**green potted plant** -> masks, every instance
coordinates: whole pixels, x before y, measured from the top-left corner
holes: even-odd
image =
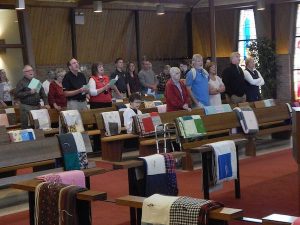
[[[272,98],[276,99],[276,93],[277,83],[276,74],[278,70],[278,67],[276,61],[276,54],[275,45],[272,41],[268,39],[263,37],[264,38],[257,38],[257,40],[251,42],[249,46],[249,50],[250,54],[254,59],[256,63],[256,68],[261,74],[265,81],[265,85],[262,86],[262,98],[265,99]]]

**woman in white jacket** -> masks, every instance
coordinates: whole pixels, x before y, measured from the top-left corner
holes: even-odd
[[[124,125],[127,131],[127,133],[132,133],[133,120],[133,116],[142,114],[143,113],[139,110],[137,109],[140,107],[141,101],[141,96],[137,93],[133,93],[129,98],[130,107],[125,109],[124,114],[123,112],[124,121]]]
[[[248,102],[250,102],[257,101],[261,99],[260,94],[260,86],[264,85],[264,80],[259,71],[255,69],[255,63],[253,58],[252,57],[248,57],[245,62],[246,66],[246,68],[244,71],[244,75],[246,82],[247,86],[246,87],[246,97]]]

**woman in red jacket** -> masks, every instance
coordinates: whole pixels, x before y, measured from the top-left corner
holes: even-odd
[[[181,72],[179,68],[177,67],[172,67],[170,70],[170,75],[171,77],[166,84],[165,91],[165,95],[167,107],[167,112],[171,111],[186,110],[191,111],[191,109],[188,104],[189,102],[189,97],[187,89],[185,85],[180,79]]]

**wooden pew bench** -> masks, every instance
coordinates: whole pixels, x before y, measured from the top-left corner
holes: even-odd
[[[101,114],[99,113],[95,114],[95,116],[97,123],[97,127],[100,131],[101,135],[101,144],[102,158],[103,160],[112,161],[119,162],[117,161],[122,161],[122,153],[124,149],[124,144],[126,141],[130,141],[138,138],[138,135],[125,133],[126,131],[123,126],[124,122],[123,117],[123,112],[119,112],[122,126],[122,133],[117,135],[111,136],[105,136],[105,126],[103,118]]]
[[[32,141],[13,143],[2,144],[0,150],[1,157],[0,166],[0,173],[29,168],[36,166],[54,164],[56,160],[62,158],[62,155],[60,150],[59,143],[57,137],[50,137]],[[14,183],[35,178],[37,176],[53,172],[63,171],[63,167],[58,167],[26,174],[18,174],[14,176],[5,177],[0,179],[0,186],[5,186]],[[87,175],[87,183],[89,186],[89,176],[102,173],[106,171],[105,169],[95,167],[95,164],[92,160],[89,164],[89,169],[86,170]],[[83,136],[87,152],[91,152],[92,150],[89,138],[86,134]]]
[[[140,224],[141,224],[141,211],[143,202],[145,198],[143,197],[142,197],[130,195],[122,197],[116,199],[116,203],[119,205],[126,206],[131,208],[131,210],[134,210],[134,213],[131,213],[131,225]],[[241,218],[243,215],[243,210],[241,209],[227,208],[226,207],[222,208],[213,210],[209,213],[209,219],[219,220],[226,221],[233,221],[233,220]]]
[[[88,190],[76,194],[77,202],[78,207],[80,207],[80,212],[79,217],[83,218],[84,219],[79,219],[80,221],[85,220],[84,224],[87,225],[91,225],[91,223],[89,223],[89,216],[91,219],[91,202],[94,201],[98,200],[102,201],[107,199],[107,195],[106,192],[101,192],[97,191]],[[35,224],[34,219],[35,221],[35,189],[37,185],[41,183],[41,181],[36,179],[30,179],[32,180],[27,180],[20,182],[12,184],[11,187],[17,189],[25,191],[29,192],[28,193],[29,213],[30,221],[30,225],[34,225]],[[94,174],[87,171],[86,170],[85,173],[86,178]]]
[[[267,135],[272,135],[273,138],[283,138],[287,139],[290,138],[291,134],[292,127],[291,123],[286,122],[291,119],[291,115],[286,104],[281,103],[271,107],[255,108],[253,110],[256,116],[258,122],[259,128],[259,132],[255,135],[247,135],[250,144],[246,148],[246,155],[251,156],[256,156],[256,143],[255,141],[256,137],[259,137]]]
[[[19,143],[3,144],[0,149],[0,154],[2,155],[0,163],[0,173],[21,169],[29,168],[35,166],[52,164],[62,157],[57,137],[49,137],[38,140]],[[35,179],[35,177],[46,174],[56,172],[64,171],[63,167],[54,168],[25,174],[18,174],[0,179],[0,186],[5,186],[9,185],[13,188],[23,190],[28,192],[29,199],[30,219],[30,224],[34,225],[34,192],[35,188],[40,181]],[[90,216],[90,201],[102,199],[106,199],[106,194],[101,192],[87,191],[77,195],[77,199],[81,201],[85,204],[86,212],[84,212],[85,216]],[[95,163],[91,161],[89,163],[89,168],[83,170],[85,175],[87,188],[90,188],[90,177],[94,175],[101,174],[106,172],[109,170],[95,167]],[[89,138],[87,134],[83,136],[87,152],[91,152],[92,150]]]
[[[170,124],[175,123],[175,119],[182,116],[193,115],[204,115],[204,110],[202,109],[194,109],[190,112],[189,112],[185,110],[176,111],[172,112],[160,113],[159,115],[163,124],[172,123]],[[156,149],[156,140],[154,136],[150,137],[140,137],[139,140],[139,155],[141,156],[145,156],[153,154],[155,154],[157,150]],[[170,137],[173,139],[176,137],[176,134],[175,134]]]

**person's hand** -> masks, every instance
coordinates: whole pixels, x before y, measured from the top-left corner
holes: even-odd
[[[50,105],[44,105],[44,108],[49,109],[50,109]]]
[[[223,85],[221,85],[218,90],[220,93],[221,93],[225,91],[225,86]]]
[[[61,111],[62,107],[57,105],[54,106],[54,107],[57,111]]]
[[[190,112],[191,110],[191,108],[189,108],[188,104],[184,104],[183,106],[183,110],[184,109]]]
[[[36,89],[31,89],[30,92],[32,94],[36,93]]]

